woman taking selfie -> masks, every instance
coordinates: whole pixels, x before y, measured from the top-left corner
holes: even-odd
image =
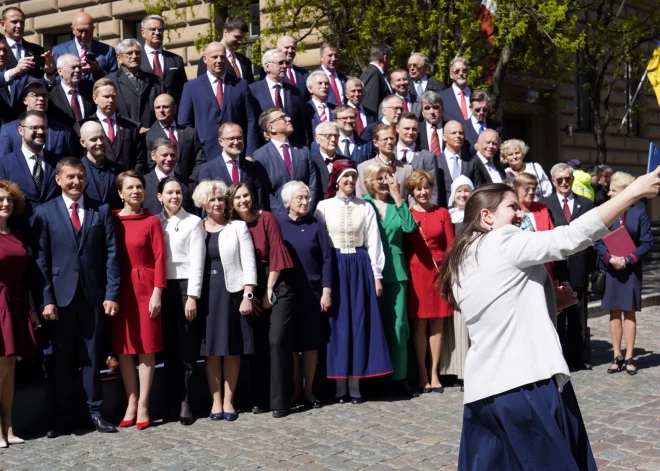
[[[575,303],[577,298],[570,288],[555,286],[543,264],[566,257],[591,245],[609,232],[607,227],[640,198],[658,194],[660,167],[653,173],[640,177],[614,198],[565,226],[542,232],[525,232],[518,227],[523,217],[514,190],[504,184],[485,185],[471,194],[465,209],[464,226],[448,253],[440,287],[444,297],[463,312],[472,342],[465,368],[464,414],[458,470],[490,469],[550,471],[561,469],[597,470],[554,324],[558,310]]]

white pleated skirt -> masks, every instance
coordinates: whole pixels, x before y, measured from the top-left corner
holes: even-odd
[[[455,310],[453,316],[444,318],[444,331],[440,361],[440,375],[456,375],[461,381],[464,377],[464,369],[466,356],[470,345],[469,335],[462,315],[460,311]]]

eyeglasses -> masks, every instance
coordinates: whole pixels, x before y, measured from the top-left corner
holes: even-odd
[[[468,73],[468,69],[466,68],[461,68],[457,69],[455,69],[451,72],[453,73],[456,74],[462,73],[466,74]]]
[[[318,135],[323,137],[328,140],[338,140],[339,138],[339,134],[318,134]]]
[[[311,197],[309,196],[297,196],[299,197],[295,197],[294,200],[299,203],[305,202],[309,202],[311,201]]]
[[[45,94],[40,94],[31,92],[26,95],[26,96],[30,98],[38,98],[47,99],[49,95],[47,93]]]
[[[220,139],[233,143],[236,143],[244,141],[242,136],[237,136],[239,137],[221,137]]]
[[[527,187],[523,189],[526,194],[531,194],[536,192],[537,188],[538,187]]]
[[[374,180],[378,183],[383,183],[387,181],[387,177],[386,176],[382,176],[377,178]]]
[[[285,65],[288,63],[284,60],[276,62],[272,61],[271,61],[267,63],[281,65]]]
[[[572,179],[572,177],[568,177],[566,178],[556,178],[553,180],[557,183],[561,185],[562,184],[565,182],[567,183],[571,183]]]
[[[291,119],[288,115],[284,114],[276,118],[269,122],[269,125],[281,120],[289,120]]]
[[[47,127],[45,126],[36,126],[22,125],[18,125],[21,127],[30,129],[33,132],[44,131],[44,133],[47,129]]]

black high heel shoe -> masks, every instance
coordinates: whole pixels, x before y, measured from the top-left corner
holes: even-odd
[[[611,367],[607,369],[607,374],[611,374],[622,371],[625,362],[623,356],[619,355],[619,356],[615,357],[611,364],[612,365],[616,365],[616,369]]]
[[[624,361],[625,366],[625,370],[628,374],[632,376],[637,375],[638,371],[633,363],[633,360],[634,359],[630,358]],[[629,367],[628,366],[631,366],[636,369],[631,370],[627,368]]]

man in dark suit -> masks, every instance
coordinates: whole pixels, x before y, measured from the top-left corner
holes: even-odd
[[[229,16],[225,21],[223,29],[223,36],[220,42],[224,46],[227,59],[227,75],[240,79],[244,79],[250,84],[255,81],[252,69],[252,64],[249,58],[240,53],[236,52],[242,45],[245,37],[249,30],[247,25],[243,19]],[[209,64],[200,59],[197,71],[197,78],[203,75],[207,72]]]
[[[444,90],[440,94],[444,103],[444,111],[443,120],[445,121],[454,120],[462,122],[470,118],[469,106],[472,90],[467,84],[468,72],[469,72],[467,60],[461,57],[456,57],[450,62],[449,71],[451,80],[453,81],[452,86]]]
[[[249,157],[259,146],[259,139],[260,133],[257,126],[257,116],[255,110],[254,99],[249,89],[248,82],[236,78],[234,74],[229,73],[224,43],[212,42],[206,46],[203,58],[209,69],[204,75],[185,83],[178,114],[178,123],[185,126],[191,126],[195,128],[204,147],[207,159],[211,159],[220,155],[221,151],[217,138],[217,131],[224,122],[234,122],[240,125],[246,138],[246,152]]]
[[[52,51],[55,63],[62,54],[73,54],[81,60],[83,79],[92,83],[101,78],[111,73],[116,71],[118,67],[115,49],[109,45],[93,39],[95,26],[93,19],[88,13],[80,12],[73,17],[71,28],[74,38],[69,41],[56,45]]]
[[[495,130],[486,129],[480,134],[475,146],[477,151],[475,159],[477,163],[477,168],[480,175],[480,182],[474,182],[475,188],[483,184],[500,183],[507,181],[504,169],[502,165],[497,157],[499,148],[501,143],[499,136]]]
[[[273,108],[262,113],[259,119],[260,128],[269,136],[269,142],[254,153],[254,160],[265,168],[270,184],[270,209],[277,216],[287,216],[287,211],[281,199],[281,189],[287,182],[295,180],[304,182],[310,189],[310,195],[311,199],[308,213],[313,214],[318,200],[317,190],[318,186],[318,173],[316,167],[310,158],[308,148],[292,145],[287,139],[293,132],[293,127],[290,119],[284,112],[277,108]]]
[[[154,108],[157,121],[151,127],[145,135],[147,149],[151,149],[157,138],[168,138],[177,144],[178,154],[177,162],[174,171],[188,180],[198,181],[200,167],[206,160],[204,149],[195,129],[191,127],[181,126],[176,123],[175,119],[177,111],[177,107],[172,96],[162,93],[154,102]],[[149,157],[149,169],[153,170],[155,166],[155,161]]]
[[[317,191],[321,199],[326,194],[329,182],[329,179],[333,164],[337,160],[346,159],[350,158],[339,153],[338,142],[340,138],[339,126],[333,122],[325,122],[318,125],[315,139],[316,151],[311,154],[311,158],[317,169],[318,173],[318,177],[317,181],[318,185]]]
[[[309,95],[306,85],[306,80],[309,73],[307,70],[294,64],[296,53],[297,41],[293,37],[284,35],[278,38],[276,47],[284,53],[287,64],[287,70],[284,82],[289,84],[295,87],[299,90],[301,99],[304,102],[308,101]],[[262,72],[261,76],[262,80],[266,76]]]
[[[442,97],[438,92],[432,91],[427,91],[420,97],[421,115],[418,139],[418,148],[431,151],[434,155],[439,155],[442,151],[444,147],[443,138],[443,115],[444,105]]]
[[[373,139],[375,128],[380,124],[390,125],[394,129],[404,109],[403,106],[403,100],[399,97],[395,95],[389,95],[383,100],[381,108],[383,116],[380,121],[372,123],[366,127],[360,135],[361,138],[366,141],[371,142]]]
[[[390,64],[391,54],[390,48],[387,45],[382,44],[371,47],[370,56],[370,63],[362,74],[360,78],[364,85],[364,93],[363,106],[367,109],[374,113],[378,113],[380,104],[386,96],[391,95],[393,92],[386,75]]]
[[[609,200],[609,189],[611,177],[613,173],[613,169],[609,166],[605,165],[600,165],[599,170],[600,174],[598,178],[598,183],[594,187],[595,194],[595,198],[594,202],[596,206],[598,206],[603,203]]]
[[[139,132],[138,126],[130,120],[116,114],[117,102],[117,93],[115,84],[107,76],[95,82],[93,89],[93,99],[97,107],[97,111],[82,122],[95,121],[103,126],[106,142],[106,159],[113,161],[121,167],[122,171],[130,169],[136,169],[144,173],[148,171],[145,149],[144,138]],[[79,128],[82,123],[77,123],[73,130],[79,134]]]
[[[461,175],[468,177],[476,187],[485,184],[481,172],[478,168],[476,157],[471,156],[465,145],[465,139],[462,124],[453,120],[446,123],[443,129],[444,132],[443,139],[446,144],[443,151],[437,157],[439,175],[437,180],[439,204],[444,207],[448,207],[448,202],[451,195],[451,186],[454,180]]]
[[[418,118],[420,114],[420,101],[417,95],[413,92],[409,92],[409,80],[407,72],[403,69],[396,69],[390,73],[390,84],[396,96],[400,97],[402,99],[405,113],[410,112],[416,114]]]
[[[264,71],[266,75],[262,80],[250,84],[250,90],[258,105],[257,109],[259,114],[264,111],[274,107],[279,107],[291,118],[294,132],[290,138],[293,143],[300,145],[309,145],[302,115],[302,103],[298,89],[284,81],[287,73],[287,64],[284,53],[277,49],[272,49],[265,52],[262,57]]]
[[[27,59],[23,63],[29,66],[26,70],[33,78],[40,79],[43,77],[43,72],[40,68],[36,66],[35,58],[40,58],[45,56],[45,49],[39,45],[23,40],[25,25],[25,15],[22,10],[13,6],[3,10],[0,25],[4,28],[5,41],[9,48],[9,53],[7,59],[7,68],[12,69],[21,63],[21,59]]]
[[[174,177],[181,183],[182,189],[182,205],[183,209],[190,213],[195,214],[196,210],[192,200],[192,192],[195,183],[174,171],[177,161],[177,144],[166,138],[158,138],[153,144],[151,152],[151,158],[156,164],[153,171],[145,175],[146,187],[144,193],[144,200],[142,204],[143,208],[149,210],[153,216],[163,211],[162,204],[157,198],[159,182],[169,177]]]
[[[427,91],[431,91],[440,92],[445,88],[443,84],[434,78],[428,75],[429,62],[428,57],[423,54],[417,52],[413,52],[408,59],[407,67],[410,78],[410,92],[420,96]]]
[[[141,34],[145,41],[142,54],[141,68],[144,72],[155,75],[160,78],[161,82],[162,93],[166,93],[173,97],[176,103],[180,102],[183,87],[187,80],[183,59],[182,57],[169,51],[163,49],[163,42],[165,27],[165,22],[164,18],[158,15],[149,15],[141,20]]]
[[[111,208],[102,202],[82,196],[85,185],[85,170],[81,160],[68,156],[59,162],[55,179],[63,195],[46,203],[36,211],[34,232],[35,238],[33,253],[36,260],[38,281],[33,291],[42,309],[43,318],[50,323],[53,336],[54,374],[51,382],[53,405],[47,437],[54,438],[70,431],[72,411],[70,399],[76,396],[72,387],[73,373],[79,363],[82,368],[83,385],[87,399],[88,412],[97,431],[105,433],[117,431],[113,425],[103,419],[101,415],[102,393],[99,356],[106,315],[113,316],[118,312],[120,291],[120,269]]]
[[[57,68],[60,80],[51,90],[49,95],[48,118],[58,121],[67,126],[73,128],[76,123],[93,115],[96,110],[96,106],[93,100],[93,82],[83,79],[81,62],[77,55],[67,53],[59,56]]]
[[[346,96],[345,87],[348,77],[337,70],[340,54],[339,49],[334,43],[324,42],[320,48],[320,56],[321,66],[312,72],[320,71],[324,73],[329,80],[329,91],[328,102],[334,106],[346,103]]]
[[[338,153],[353,160],[358,164],[373,157],[373,144],[360,138],[355,131],[356,116],[355,109],[347,105],[342,105],[334,109],[333,118],[333,122],[337,124],[339,131]],[[312,156],[319,154],[319,144],[315,141],[312,145],[310,151]]]
[[[480,90],[476,90],[472,92],[470,99],[470,109],[471,115],[469,119],[464,122],[464,128],[466,136],[466,140],[469,144],[469,148],[472,155],[476,154],[476,150],[475,145],[481,132],[486,129],[492,129],[497,132],[501,141],[503,132],[501,123],[489,117],[490,107],[490,98],[486,92]]]
[[[61,156],[66,156],[73,155],[77,148],[71,129],[54,120],[47,120],[47,127],[46,140],[44,148],[45,149]],[[47,89],[41,82],[36,81],[27,84],[23,91],[23,102],[28,111],[39,111],[46,114],[49,106],[49,101]],[[21,148],[22,144],[22,138],[19,132],[19,119],[8,123],[0,128],[0,156],[9,154]]]
[[[429,151],[416,148],[416,143],[419,123],[415,114],[411,112],[401,114],[396,127],[396,129],[399,140],[394,150],[397,160],[412,165],[414,170],[425,170],[431,173],[437,182],[440,180],[436,156]],[[440,199],[438,191],[438,184],[436,183],[432,191],[431,203],[441,205],[445,198]]]
[[[228,186],[239,182],[244,183],[249,187],[256,199],[255,204],[261,209],[270,211],[269,183],[268,178],[262,166],[243,157],[244,145],[243,133],[241,127],[235,123],[223,123],[218,132],[222,155],[217,158],[211,159],[200,167],[199,181],[220,179]]]
[[[85,152],[81,160],[85,168],[85,179],[87,183],[84,194],[94,200],[100,201],[107,204],[113,209],[122,209],[122,204],[115,184],[116,176],[123,171],[117,164],[105,158],[106,146],[106,141],[102,127],[98,122],[92,121],[88,121],[81,126],[80,131],[80,142]]]
[[[578,303],[563,310],[557,317],[557,329],[566,361],[571,369],[591,369],[590,360],[590,353],[587,320],[588,287],[589,275],[595,265],[595,257],[592,246],[571,256],[566,260],[554,262],[553,269],[554,278],[560,282],[569,282],[573,290],[577,295]],[[577,195],[572,191],[573,177],[573,169],[566,164],[560,163],[553,166],[550,173],[556,192],[539,202],[547,206],[552,220],[555,227],[565,225],[581,216],[594,207],[594,203],[587,198]]]
[[[311,72],[307,79],[308,89],[311,96],[310,100],[304,104],[302,113],[306,136],[306,141],[309,145],[315,141],[315,132],[316,126],[322,122],[331,121],[333,118],[333,111],[336,107],[327,100],[330,94],[329,87],[329,80],[325,72],[317,71]]]
[[[12,217],[12,226],[26,233],[33,221],[34,212],[38,206],[60,195],[60,190],[55,182],[56,164],[62,157],[44,149],[47,136],[47,131],[45,115],[39,111],[29,111],[22,114],[20,120],[19,133],[22,139],[22,144],[11,154],[5,155],[0,158],[0,177],[14,182],[19,185],[25,196],[25,207],[22,214]]]
[[[153,125],[156,120],[153,105],[156,97],[161,94],[161,83],[160,78],[151,73],[146,72],[140,69],[142,61],[142,50],[136,39],[126,39],[117,44],[117,56],[122,65],[120,69],[108,76],[116,86],[117,94],[117,109],[120,115],[142,125],[140,132],[144,132]]]
[[[364,93],[364,86],[361,80],[351,76],[346,83],[346,93],[347,97],[346,104],[352,107],[356,112],[355,132],[359,136],[367,126],[379,120],[378,114],[364,108],[362,104]]]

